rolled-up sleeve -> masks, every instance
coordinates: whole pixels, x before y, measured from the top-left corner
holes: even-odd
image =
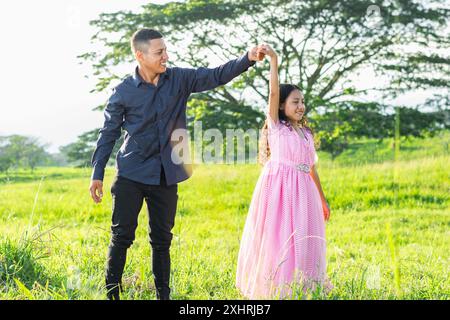
[[[226,63],[214,68],[201,67],[197,69],[184,68],[186,79],[189,86],[189,92],[199,92],[213,89],[219,86],[227,83],[245,71],[251,66],[255,64],[255,62],[248,59],[248,51],[245,54],[238,58],[231,60]]]
[[[115,144],[116,140],[120,138],[122,125],[124,121],[124,108],[119,93],[115,89],[108,100],[104,113],[104,118],[105,118],[103,127],[99,131],[99,136],[97,141],[96,148],[92,156],[91,161],[93,168],[91,179],[94,180],[103,180],[105,168]]]

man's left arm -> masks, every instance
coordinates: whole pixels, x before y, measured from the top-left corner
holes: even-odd
[[[197,69],[184,69],[187,80],[189,92],[192,93],[210,90],[227,83],[245,71],[256,63],[256,58],[254,58],[254,52],[249,51],[240,57],[229,61],[215,68],[209,68],[201,67]]]

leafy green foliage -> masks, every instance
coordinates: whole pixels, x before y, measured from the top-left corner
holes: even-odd
[[[331,104],[333,109],[325,113],[318,113],[314,112],[310,115],[312,127],[318,129],[317,138],[320,142],[320,148],[324,151],[330,152],[333,158],[334,158],[347,149],[349,145],[349,140],[362,137],[379,139],[380,143],[383,139],[387,139],[394,136],[395,120],[395,113],[388,112],[387,108],[378,103],[364,103],[356,101],[347,101]],[[422,112],[414,108],[398,107],[400,135],[405,138],[414,137],[431,137],[446,129],[450,129],[450,112],[447,110],[440,110],[432,112]]]
[[[51,160],[50,156],[45,149],[48,146],[41,144],[37,138],[18,135],[12,135],[10,136],[0,137],[0,172],[7,171],[11,168],[28,167],[34,170],[37,165],[42,165]]]
[[[195,0],[158,5],[149,3],[138,13],[120,11],[101,15],[90,23],[97,29],[91,40],[106,47],[106,53],[88,52],[79,56],[82,60],[91,64],[98,81],[95,91],[103,91],[122,76],[115,73],[115,66],[121,63],[134,61],[128,44],[133,31],[146,26],[160,30],[175,50],[169,53],[177,63],[197,67],[219,60],[224,62],[245,52],[251,46],[263,42],[269,42],[280,55],[280,82],[297,84],[302,88],[307,108],[323,148],[336,156],[345,150],[350,136],[387,137],[393,130],[392,118],[377,101],[371,101],[377,92],[384,98],[393,98],[407,91],[417,89],[440,89],[444,91],[425,104],[433,113],[402,109],[402,134],[418,136],[448,127],[448,99],[449,69],[447,23],[450,11],[440,0],[426,2],[399,0],[386,1],[378,5],[380,16],[369,12],[373,1],[287,1],[283,0],[233,1],[226,0],[204,1]],[[268,62],[262,62],[227,85],[204,93],[193,95],[189,103],[189,115],[191,119],[201,119],[205,129],[234,127],[239,129],[260,128],[262,112],[267,103],[268,83]],[[381,87],[362,88],[351,79],[369,68],[388,79]],[[104,106],[95,108],[100,111]]]
[[[281,58],[280,72],[282,81],[297,84],[303,89],[307,106],[312,112],[319,104],[326,106],[337,98],[352,97],[366,93],[371,90],[356,90],[354,86],[345,84],[352,74],[370,67],[392,79],[382,90],[391,96],[407,89],[436,87],[447,89],[449,80],[449,57],[440,51],[449,44],[445,29],[450,13],[449,9],[439,5],[442,1],[437,0],[425,3],[400,0],[383,2],[379,7],[381,18],[374,24],[368,11],[371,1],[222,1],[211,1],[172,2],[162,5],[151,4],[145,5],[140,13],[122,12],[104,14],[90,23],[98,29],[92,39],[110,49],[103,57],[93,53],[85,53],[79,57],[91,63],[99,80],[97,90],[103,90],[117,77],[111,67],[125,61],[133,61],[128,43],[132,33],[139,28],[148,27],[159,29],[176,49],[173,53],[177,62],[195,66],[204,66],[212,57],[225,61],[242,53],[252,45],[262,42],[271,43],[279,53]],[[257,68],[224,95],[217,90],[207,93],[208,97],[216,100],[243,103],[246,99],[240,97],[239,92],[245,86],[257,97],[267,101],[267,89],[268,79],[264,72],[265,68]],[[435,47],[433,54],[422,53],[430,47]]]
[[[70,163],[78,167],[87,167],[91,166],[91,158],[93,153],[95,149],[96,142],[98,138],[99,129],[95,129],[84,133],[79,136],[77,141],[73,143],[64,146],[60,148],[61,153],[65,155]],[[117,140],[110,157],[110,163],[113,163],[116,154],[120,147],[123,142],[123,134],[118,140]]]

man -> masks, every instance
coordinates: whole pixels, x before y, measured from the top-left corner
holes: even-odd
[[[115,143],[121,133],[121,127],[125,130],[124,142],[116,156],[116,166],[118,171],[111,188],[113,201],[111,235],[105,279],[108,299],[115,300],[120,299],[121,281],[126,259],[127,250],[134,241],[139,213],[145,198],[149,217],[149,235],[152,248],[152,263],[157,299],[170,299],[169,281],[170,277],[170,248],[177,204],[177,184],[191,176],[192,170],[190,163],[181,163],[172,159],[174,144],[171,140],[172,133],[178,129],[186,129],[186,104],[190,93],[208,90],[227,83],[263,58],[258,52],[258,47],[254,47],[242,56],[215,68],[167,68],[168,56],[163,37],[157,30],[143,29],[136,32],[131,38],[131,47],[138,64],[133,75],[126,78],[115,87],[104,111],[105,119],[103,128],[99,132],[97,145],[92,157],[93,172],[91,178],[90,193],[95,203],[102,202],[104,170]]]

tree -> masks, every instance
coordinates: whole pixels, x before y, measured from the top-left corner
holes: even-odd
[[[395,113],[387,112],[388,107],[375,102],[365,103],[354,101],[337,102],[333,107],[333,111],[321,114],[314,114],[312,118],[313,125],[320,122],[320,129],[318,133],[321,149],[331,153],[332,158],[336,157],[345,150],[351,139],[362,137],[375,138],[380,142],[385,138],[394,136],[395,132]],[[439,110],[432,112],[420,112],[417,108],[397,107],[401,121],[400,122],[400,135],[407,138],[412,137],[428,137],[433,136],[440,130],[450,129],[449,114],[447,110]]]
[[[304,91],[308,112],[320,105],[324,105],[337,100],[367,93],[370,89],[358,90],[349,83],[349,76],[370,67],[389,77],[391,81],[384,87],[375,89],[392,94],[417,88],[447,88],[449,81],[449,62],[448,54],[439,51],[448,47],[449,42],[445,32],[450,11],[442,6],[446,1],[413,2],[409,1],[385,1],[380,8],[381,19],[376,19],[368,14],[368,8],[372,5],[372,1],[334,1],[330,0],[314,1],[200,1],[172,2],[164,5],[146,4],[141,13],[123,12],[101,14],[99,18],[91,22],[99,31],[91,38],[110,50],[102,56],[92,52],[79,56],[93,63],[94,73],[99,79],[95,90],[101,91],[110,85],[111,81],[121,76],[114,74],[113,66],[133,59],[129,47],[129,39],[135,30],[142,27],[152,27],[162,30],[167,40],[176,45],[179,50],[172,52],[177,61],[196,66],[202,66],[212,57],[224,61],[246,50],[250,44],[266,41],[272,44],[281,56],[280,74],[283,81],[298,84]],[[246,102],[241,89],[250,88],[252,93],[266,101],[268,79],[264,74],[264,68],[255,68],[238,79],[231,87],[221,87],[212,92],[207,92],[203,96],[215,100],[234,104]],[[435,50],[428,55],[422,52],[431,47]],[[187,44],[186,51],[181,47]]]
[[[152,27],[162,31],[167,41],[177,48],[170,53],[180,65],[203,66],[212,61],[225,61],[242,53],[251,45],[263,42],[269,42],[281,56],[280,77],[281,81],[299,85],[304,93],[307,114],[317,115],[316,110],[322,108],[325,113],[342,111],[338,109],[356,101],[367,101],[366,106],[380,102],[369,98],[368,93],[378,93],[385,99],[416,89],[440,89],[448,92],[449,68],[447,23],[450,11],[444,0],[424,1],[391,0],[374,7],[372,1],[346,0],[287,1],[283,0],[215,1],[194,0],[182,2],[173,2],[162,5],[146,4],[139,13],[125,12],[106,13],[90,23],[98,29],[91,40],[107,48],[105,55],[90,51],[79,56],[93,66],[93,75],[99,79],[93,92],[102,91],[111,86],[113,81],[121,78],[115,67],[121,63],[134,61],[128,44],[133,31],[143,27]],[[255,121],[241,124],[247,126],[260,126],[261,110],[266,105],[268,90],[268,63],[262,67],[252,68],[227,86],[222,86],[214,90],[193,96],[189,106],[192,114],[215,127],[226,127],[237,124],[226,112],[246,118],[255,117]],[[346,125],[330,122],[326,126],[321,124],[317,131],[325,131],[320,136],[332,146],[338,138],[340,149],[344,148],[346,139],[342,134],[347,134],[354,129]],[[361,73],[369,69],[387,78],[386,84],[379,87],[362,88],[354,79]],[[366,120],[354,133],[366,134],[377,129]],[[366,115],[381,121],[383,114],[378,114],[369,108]],[[449,94],[436,95],[436,104],[441,104]],[[209,112],[208,108],[216,109],[221,113]],[[102,110],[104,106],[98,106],[96,110]],[[249,127],[239,127],[245,130]]]
[[[1,137],[0,135],[0,172],[8,172],[9,168],[14,164],[14,160],[12,156],[8,147],[8,142],[7,137]]]
[[[83,167],[91,165],[91,158],[93,153],[95,149],[96,143],[98,136],[99,129],[95,129],[84,133],[79,136],[77,141],[68,145],[60,147],[60,151],[67,159],[70,163],[78,167]],[[110,157],[110,161],[114,161],[114,157],[123,142],[123,134],[116,143]]]
[[[51,158],[45,149],[49,145],[41,144],[37,138],[18,135],[10,135],[12,136],[1,137],[0,142],[0,171],[6,171],[12,167],[29,167],[33,172],[36,166],[44,163]]]
[[[45,147],[38,144],[37,141],[30,141],[32,142],[28,144],[24,150],[23,155],[24,158],[27,166],[33,171],[39,164],[42,164],[51,159],[50,155],[46,152]]]

